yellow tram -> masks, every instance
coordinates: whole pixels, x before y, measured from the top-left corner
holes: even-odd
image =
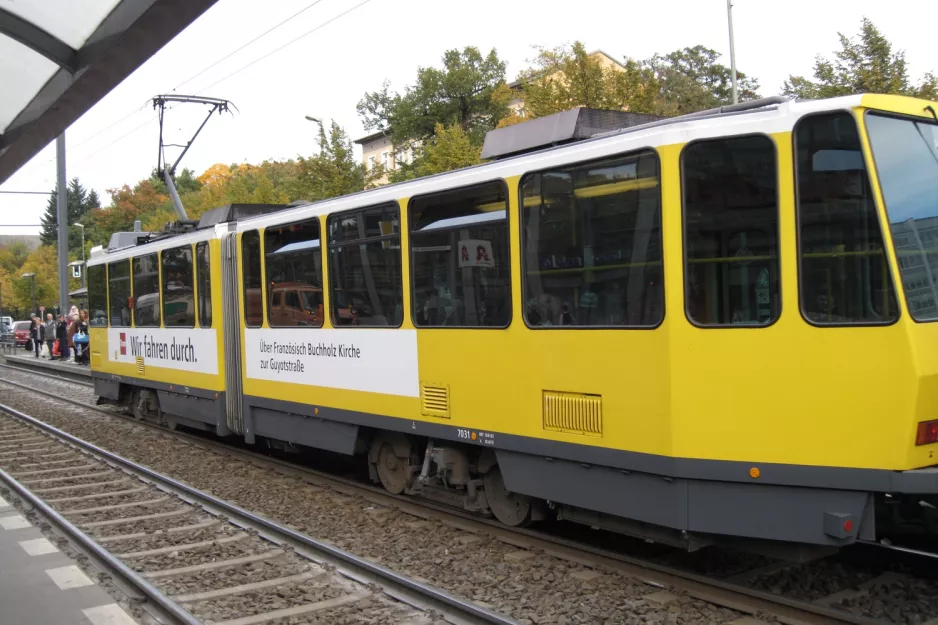
[[[484,165],[321,202],[287,207],[224,207],[203,215],[200,226],[183,234],[121,233],[89,261],[92,369],[101,400],[130,405],[137,414],[281,447],[358,454],[388,491],[442,499],[515,525],[548,515],[689,547],[736,539],[836,546],[874,538],[894,520],[935,529],[938,476],[938,124],[933,103],[899,96],[864,95],[817,101],[766,100],[631,127],[563,145],[493,160]]]

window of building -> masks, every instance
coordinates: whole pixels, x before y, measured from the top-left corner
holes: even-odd
[[[389,157],[389,153],[388,151],[384,151],[383,153],[382,151],[382,165],[383,165],[385,169],[391,169],[391,163]]]
[[[532,327],[565,326],[592,327],[654,327],[662,321],[664,313],[661,218],[658,157],[654,152],[642,152],[528,175],[522,181],[522,261],[525,322]]]
[[[211,266],[209,242],[201,242],[196,245],[196,264],[198,291],[198,299],[199,319],[200,327],[205,328],[211,328],[212,322]]]
[[[377,162],[375,156],[370,156],[368,159],[368,166],[369,170],[374,170],[376,166]]]
[[[499,181],[463,189],[414,198],[410,202],[409,215],[414,324],[420,327],[504,327],[509,324],[511,313],[508,207],[504,182]]]
[[[268,289],[268,323],[272,326],[294,326],[321,327],[323,323],[322,260],[319,219],[315,218],[300,223],[266,228],[265,235],[266,272]]]
[[[682,157],[684,192],[685,292],[687,317],[694,323],[701,326],[766,325],[776,321],[780,312],[778,238],[778,197],[776,153],[773,141],[765,136],[749,136],[695,142],[685,148]]]
[[[160,323],[159,269],[157,253],[153,253],[133,258],[134,325],[138,327],[158,327]]]
[[[809,322],[816,324],[855,324],[888,323],[897,319],[898,313],[894,287],[890,275],[879,222],[863,157],[856,122],[848,112],[805,117],[795,127],[800,275],[800,300],[802,313]]]
[[[194,327],[195,321],[194,286],[191,244],[161,251],[162,275],[163,321],[164,327]]]
[[[115,327],[129,327],[131,323],[130,297],[131,299],[130,260],[108,263],[109,316],[110,326]]]
[[[331,305],[333,325],[346,325],[396,327],[401,325],[403,318],[403,294],[402,285],[399,206],[395,202],[379,206],[330,215],[327,226],[329,236]]]
[[[260,327],[263,319],[261,262],[260,237],[256,230],[243,233],[241,243],[243,283],[243,293],[245,324],[249,327]]]
[[[106,327],[108,324],[107,301],[107,287],[106,266],[104,264],[87,267],[88,303],[88,308],[90,316],[89,323],[91,327]]]
[[[938,172],[938,126],[934,121],[891,117],[870,113],[866,117],[866,125],[888,216],[906,299],[912,318],[921,322],[938,320],[938,187],[935,183]]]

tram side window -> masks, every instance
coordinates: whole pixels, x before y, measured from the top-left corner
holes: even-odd
[[[133,259],[133,287],[134,297],[133,304],[134,324],[138,327],[158,327],[160,323],[159,278],[158,258],[156,253],[140,256]]]
[[[265,232],[266,280],[268,291],[268,319],[270,326],[292,326],[321,327],[323,322],[322,261],[319,220],[315,218],[301,223],[267,228]]]
[[[525,321],[530,327],[571,326],[655,327],[663,320],[664,306],[659,162],[654,151],[634,154],[527,175],[522,181],[523,292]]]
[[[89,322],[91,327],[105,327],[108,325],[107,316],[107,287],[106,268],[104,264],[91,266],[87,268],[88,286],[88,308],[90,312],[90,318]]]
[[[507,327],[511,314],[508,208],[505,184],[500,181],[411,199],[409,211],[411,266],[413,288],[414,324],[419,327]]]
[[[162,251],[162,270],[163,322],[165,327],[194,327],[195,319],[192,250],[191,244]]]
[[[848,112],[805,117],[795,127],[800,265],[800,302],[804,317],[813,324],[854,324],[887,323],[897,319],[898,311],[895,292],[889,272],[881,231],[862,153],[856,122]]]
[[[260,327],[262,323],[262,280],[261,273],[260,240],[259,233],[255,230],[243,234],[241,242],[243,283],[243,295],[245,322],[248,327]]]
[[[111,327],[129,327],[131,323],[130,299],[131,295],[130,270],[130,260],[124,260],[108,264],[108,283],[110,308],[109,319]]]
[[[778,181],[775,146],[772,140],[764,136],[748,136],[696,142],[685,148],[682,157],[684,192],[685,284],[686,314],[692,322],[701,326],[719,326],[738,325],[763,326],[775,322],[780,312],[778,234]]]
[[[335,326],[354,325],[358,326],[399,327],[403,320],[403,297],[401,251],[400,216],[397,202],[380,206],[330,215],[327,225],[328,234],[332,320]]]
[[[208,242],[201,242],[196,244],[196,265],[198,292],[198,314],[200,327],[205,328],[212,328],[211,279],[210,251]]]

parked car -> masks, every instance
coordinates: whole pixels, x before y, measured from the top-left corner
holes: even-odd
[[[31,321],[16,321],[13,325],[13,330],[17,347],[24,347],[28,350],[32,348],[30,336],[30,331]]]

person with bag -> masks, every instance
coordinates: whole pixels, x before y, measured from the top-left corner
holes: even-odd
[[[73,363],[75,362],[76,354],[74,340],[74,336],[77,330],[78,320],[78,313],[76,312],[69,315],[67,319],[67,344],[69,351],[69,357],[68,362]]]
[[[87,317],[88,314],[86,310],[82,310],[79,315],[73,340],[75,348],[75,362],[79,364],[88,364],[89,360],[89,341]]]
[[[47,320],[44,326],[44,334],[45,342],[47,347],[43,350],[44,355],[48,351],[46,357],[51,360],[55,359],[53,351],[56,335],[56,329],[57,325],[52,314],[50,312],[47,316]]]

